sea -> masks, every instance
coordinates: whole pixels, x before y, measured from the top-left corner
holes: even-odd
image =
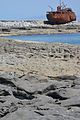
[[[56,42],[59,43],[57,42],[62,43],[75,44],[80,44],[80,33],[73,33],[69,34],[52,34],[38,35],[39,34],[35,35],[24,35],[10,36],[5,36],[5,37],[13,40],[17,40],[30,41],[43,42],[47,42],[52,43]]]

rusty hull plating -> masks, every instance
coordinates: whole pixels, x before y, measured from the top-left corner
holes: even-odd
[[[74,12],[73,12],[71,8],[66,8],[62,9],[61,6],[58,6],[57,9],[57,11],[53,11],[47,12],[46,16],[48,20],[48,23],[51,24],[63,24],[71,22],[76,20],[76,16]]]

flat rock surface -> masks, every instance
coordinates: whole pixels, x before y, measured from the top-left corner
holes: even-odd
[[[13,41],[5,39],[1,38],[3,39],[0,39],[0,119],[3,120],[80,120],[80,46],[75,46],[67,44],[55,43],[45,43],[31,42]]]

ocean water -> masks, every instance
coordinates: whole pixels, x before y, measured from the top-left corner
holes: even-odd
[[[55,34],[41,35],[26,35],[12,36],[5,37],[8,38],[12,39],[15,40],[13,39],[19,40],[32,41],[45,42],[58,42],[63,43],[76,44],[80,44],[80,33],[74,33],[72,34]]]

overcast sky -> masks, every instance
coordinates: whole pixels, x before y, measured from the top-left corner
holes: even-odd
[[[50,10],[48,6],[49,4],[52,8],[53,7],[54,10],[56,10],[56,6],[57,6],[60,0],[0,0],[0,19],[1,19],[5,20],[4,19],[8,20],[6,19],[11,20],[20,20],[24,19],[23,20],[27,19],[31,20],[29,19],[46,19],[46,11]],[[80,21],[80,0],[64,0],[64,3],[68,5],[67,6],[72,8],[76,13],[78,21],[79,19]]]

